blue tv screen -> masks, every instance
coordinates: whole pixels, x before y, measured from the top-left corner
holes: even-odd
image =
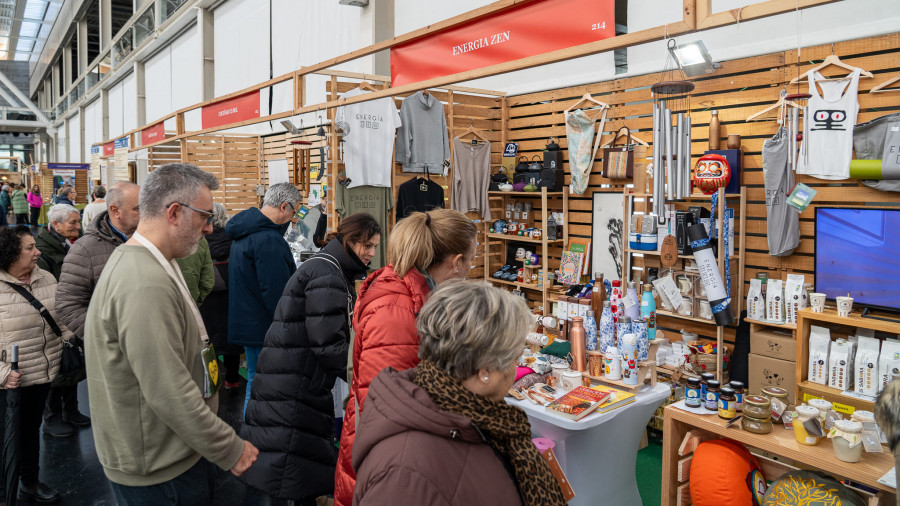
[[[815,232],[815,283],[817,292],[826,294],[829,299],[850,294],[856,304],[895,309],[900,309],[900,210],[881,209],[837,208],[818,207],[816,211]]]

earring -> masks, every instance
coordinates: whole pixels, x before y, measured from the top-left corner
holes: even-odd
[[[483,381],[486,383],[488,383],[490,378],[488,377],[490,376],[484,376]]]

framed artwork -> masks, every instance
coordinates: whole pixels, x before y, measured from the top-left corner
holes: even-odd
[[[613,280],[621,280],[623,267],[624,230],[623,229],[624,197],[622,191],[612,192],[594,192],[592,206],[592,237],[591,274],[599,272],[604,275],[604,279]]]

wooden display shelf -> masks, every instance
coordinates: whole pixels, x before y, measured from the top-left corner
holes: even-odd
[[[609,379],[604,376],[592,376],[586,371],[582,372],[583,376],[597,382],[633,393],[636,393],[641,390],[645,383],[649,383],[651,386],[655,386],[657,382],[657,374],[656,376],[657,366],[655,361],[646,360],[638,362],[638,382],[636,385],[626,384],[621,380],[613,380]]]
[[[536,284],[528,283],[524,283],[502,280],[496,278],[490,277],[488,281],[501,284],[519,287],[520,288],[538,291],[542,291],[542,287]]]
[[[836,402],[844,405],[851,406],[855,409],[867,411],[874,411],[874,401],[868,400],[853,396],[844,395],[841,390],[805,380],[798,382],[798,392],[797,403],[801,402],[803,398],[802,394],[807,393],[815,397],[822,398],[831,402]]]
[[[682,319],[705,324],[715,325],[715,319],[707,319],[696,317],[690,317],[678,314],[674,312],[663,310],[658,309],[656,313],[659,316],[665,316],[669,317]]]
[[[773,323],[762,320],[751,319],[749,318],[742,319],[747,322],[761,325],[779,328],[794,330],[797,328],[797,324],[791,324],[787,323],[783,324]]]
[[[861,410],[874,411],[874,402],[856,397],[842,394],[840,390],[808,381],[809,363],[809,338],[811,326],[823,323],[843,327],[868,329],[887,334],[900,334],[900,322],[894,322],[862,317],[859,313],[852,313],[846,317],[839,316],[834,308],[826,307],[823,313],[813,312],[811,308],[805,308],[798,311],[797,342],[795,361],[797,386],[795,391],[798,401],[803,399],[802,394],[806,393]]]
[[[678,199],[681,200],[710,200],[712,195],[709,195],[698,193],[693,193],[684,199]],[[629,195],[634,197],[641,198],[652,198],[654,194],[650,193],[630,193]],[[727,198],[737,198],[741,197],[741,193],[729,193],[724,195]],[[667,202],[669,201],[667,198]]]
[[[491,233],[487,233],[487,237],[494,239],[504,240],[511,241],[517,241],[533,243],[540,244],[544,241],[538,239],[522,236],[503,234]],[[564,243],[563,239],[559,239],[555,240],[546,240],[547,244],[551,244]]]
[[[889,450],[882,453],[864,453],[861,461],[857,463],[846,463],[835,458],[831,440],[822,437],[818,445],[808,446],[797,443],[792,430],[787,430],[776,424],[770,434],[756,434],[741,430],[740,423],[726,429],[726,421],[715,415],[698,415],[681,410],[670,405],[664,408],[663,449],[662,506],[673,506],[677,503],[679,451],[682,442],[689,431],[699,429],[704,436],[710,435],[710,439],[723,437],[735,440],[748,446],[791,460],[804,467],[811,467],[873,488],[894,498],[895,490],[876,481],[895,466],[893,455]],[[778,476],[766,476],[768,480]]]
[[[489,191],[488,194],[492,196],[512,196],[527,197],[531,196],[536,197],[541,197],[542,193],[538,191],[534,192],[520,192],[512,191],[508,192],[498,191]],[[546,192],[547,197],[558,196],[562,196],[564,192]]]
[[[660,256],[661,252],[654,250],[636,250],[629,248],[625,250],[627,253],[636,254],[641,254],[655,256]],[[682,255],[680,254],[676,256],[681,259],[692,259],[694,258],[693,254],[689,255]],[[734,255],[730,255],[728,259],[732,260],[740,259],[740,255],[736,254]]]

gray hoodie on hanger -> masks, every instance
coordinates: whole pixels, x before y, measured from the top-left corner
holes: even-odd
[[[396,161],[403,165],[402,172],[423,173],[427,169],[430,174],[441,174],[443,161],[450,158],[450,151],[446,120],[443,104],[432,95],[425,95],[420,91],[403,100],[400,111],[401,127],[397,130],[396,153]]]

